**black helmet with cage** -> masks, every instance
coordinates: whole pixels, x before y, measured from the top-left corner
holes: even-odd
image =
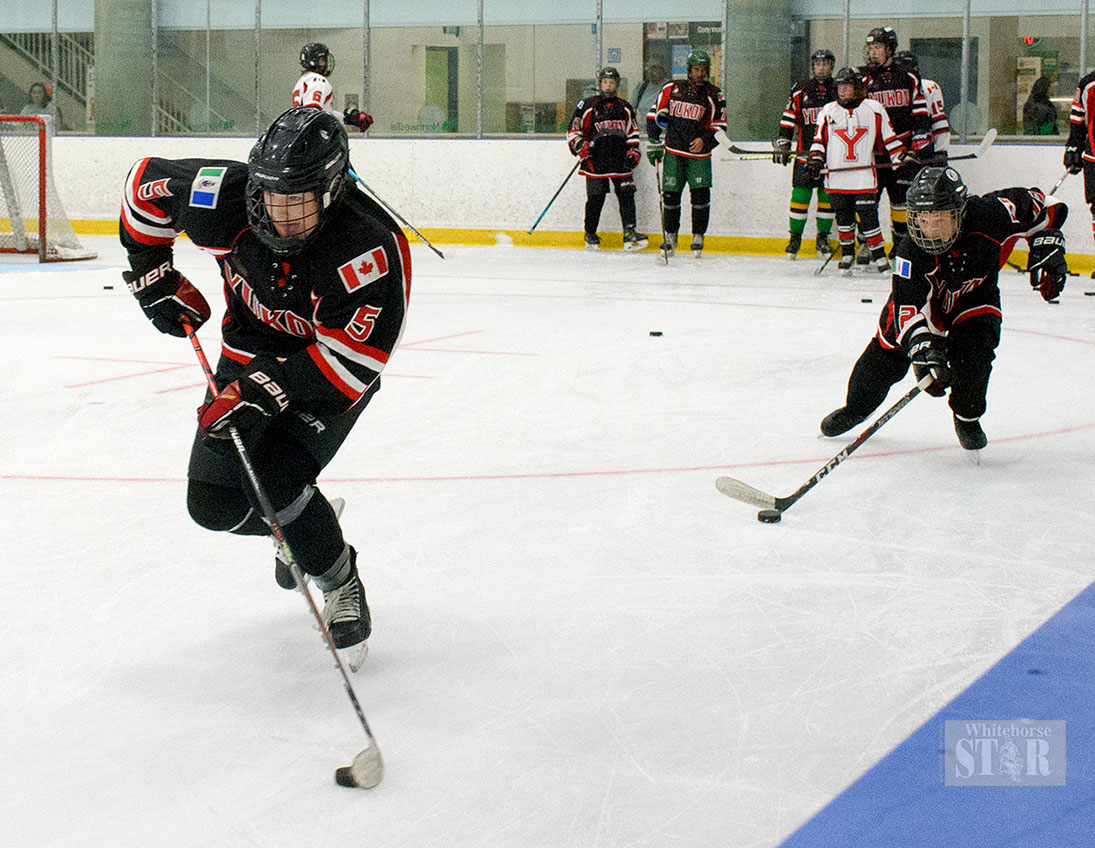
[[[262,135],[252,149],[248,160],[247,211],[250,226],[260,240],[276,253],[285,255],[297,253],[318,234],[334,206],[346,189],[349,165],[347,136],[341,121],[326,111],[308,106],[292,108],[281,114]]]
[[[818,49],[813,52],[811,56],[811,68],[814,76],[822,78],[829,77],[832,73],[835,63],[835,57],[831,50],[825,49]],[[819,65],[823,67],[822,71],[817,70]]]
[[[941,254],[950,248],[958,238],[968,198],[968,190],[958,172],[948,167],[925,167],[916,176],[910,184],[906,197],[908,233],[917,245],[930,254]],[[941,216],[936,214],[929,225],[924,218],[929,213],[946,213]]]
[[[301,49],[300,62],[302,68],[307,71],[312,71],[327,76],[334,70],[335,61],[327,46],[322,43],[308,43]]]
[[[865,40],[864,56],[868,66],[873,67],[883,64],[895,55],[897,48],[897,36],[894,28],[886,26],[872,29],[868,34]],[[886,48],[886,55],[882,61],[871,59],[870,49],[873,44],[883,44]]]
[[[860,71],[851,67],[844,67],[839,70],[834,77],[838,101],[841,106],[848,109],[855,109],[866,96],[866,85],[864,77]]]

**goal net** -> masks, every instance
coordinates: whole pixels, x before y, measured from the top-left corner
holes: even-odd
[[[38,253],[39,262],[96,258],[97,254],[80,243],[62,205],[52,177],[51,143],[52,135],[49,116],[29,115],[0,115],[0,253]]]

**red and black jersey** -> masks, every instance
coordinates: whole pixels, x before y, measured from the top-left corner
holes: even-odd
[[[705,80],[698,83],[674,80],[665,84],[646,117],[648,135],[651,140],[660,139],[662,128],[666,129],[665,150],[677,155],[692,158],[710,158],[712,149],[716,146],[715,131],[726,129],[726,113],[723,95],[718,87]],[[690,152],[690,144],[696,138],[703,138],[703,150],[699,153]]]
[[[815,135],[818,114],[824,105],[836,99],[836,86],[831,77],[815,78],[799,82],[792,86],[787,104],[781,116],[779,136],[790,140],[794,137],[796,130],[798,135],[795,150],[803,152],[808,151]]]
[[[223,279],[227,309],[222,324],[222,355],[243,363],[260,354],[275,355],[281,362],[293,407],[322,414],[347,410],[362,397],[383,370],[402,333],[410,291],[411,267],[408,243],[397,224],[382,208],[351,184],[344,188],[342,197],[326,213],[329,219],[300,253],[286,257],[272,252],[248,227],[245,196],[248,167],[240,162],[146,158],[133,165],[125,182],[119,235],[135,274],[173,260],[173,241],[184,231],[195,245],[216,257]]]
[[[1083,151],[1083,160],[1095,163],[1095,71],[1080,79],[1070,110],[1070,130],[1068,145],[1078,147]]]
[[[639,160],[639,128],[636,113],[632,104],[619,97],[601,94],[579,102],[566,135],[567,144],[574,155],[579,155],[586,143],[590,144],[589,154],[583,159],[579,174],[589,177],[622,177],[630,175]]]
[[[908,236],[900,242],[895,255],[892,293],[880,316],[878,339],[884,348],[896,348],[910,327],[925,320],[935,333],[948,333],[951,328],[973,316],[988,314],[1002,317],[997,273],[1007,260],[1016,242],[1048,228],[1060,228],[1069,213],[1065,204],[1035,188],[1008,188],[968,199],[958,239],[948,251],[940,255],[928,254]]]
[[[878,102],[884,107],[898,137],[906,148],[918,152],[932,144],[932,120],[919,78],[913,73],[894,63],[885,66],[867,67],[862,69],[866,79],[868,96]]]

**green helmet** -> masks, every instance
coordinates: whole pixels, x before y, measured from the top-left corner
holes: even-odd
[[[692,49],[689,54],[686,61],[688,70],[695,66],[705,66],[710,73],[711,62],[709,54],[706,51],[698,49]]]

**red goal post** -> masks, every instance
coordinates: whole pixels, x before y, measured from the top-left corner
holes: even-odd
[[[51,133],[48,115],[0,115],[0,253],[38,253],[39,262],[96,258],[97,254],[82,247],[65,212],[52,178],[51,157]]]

